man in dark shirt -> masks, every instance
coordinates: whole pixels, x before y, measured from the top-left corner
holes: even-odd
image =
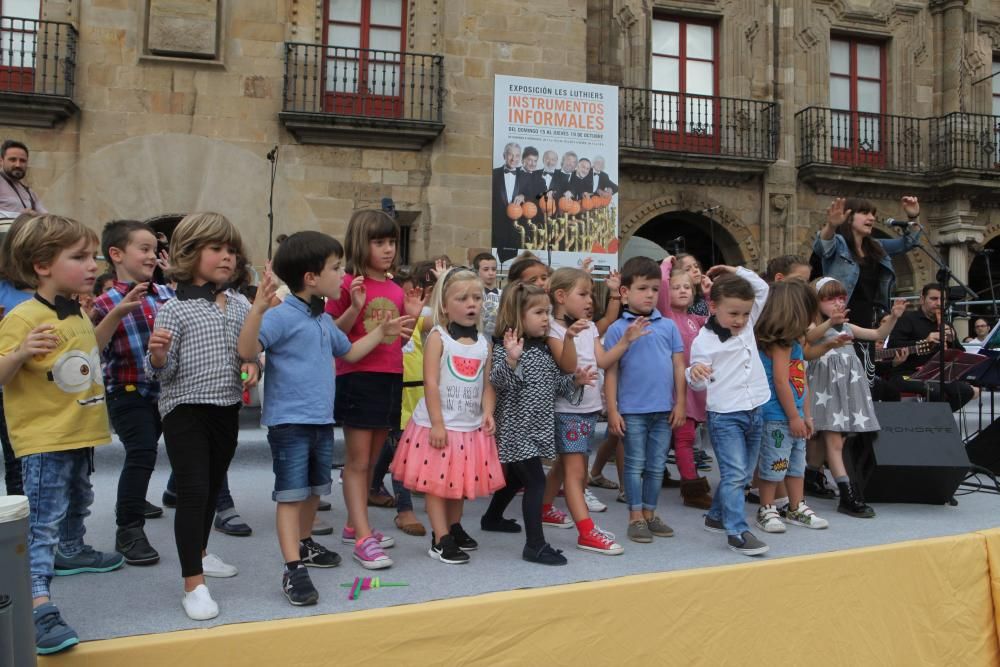
[[[975,396],[976,390],[968,384],[960,381],[944,383],[944,395],[939,381],[924,381],[910,379],[914,372],[938,354],[938,344],[940,340],[940,330],[937,319],[941,310],[942,287],[935,282],[923,286],[917,310],[906,312],[899,320],[890,334],[888,348],[908,347],[923,341],[933,344],[932,350],[924,354],[911,354],[901,363],[891,369],[889,384],[902,392],[917,393],[926,396],[928,401],[937,402],[947,401],[955,412]],[[949,348],[963,350],[950,325],[946,325],[946,344]]]

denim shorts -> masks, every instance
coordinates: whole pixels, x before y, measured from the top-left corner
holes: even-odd
[[[556,437],[556,449],[559,454],[589,454],[594,437],[597,424],[598,413],[557,413],[555,415]]]
[[[268,428],[268,441],[271,448],[275,483],[272,499],[278,502],[297,502],[306,500],[311,495],[326,495],[331,493],[332,487],[331,471],[334,439],[333,425],[314,425],[282,424]]]
[[[759,458],[759,475],[761,479],[771,482],[780,482],[787,476],[796,477],[803,477],[805,469],[805,453],[806,443],[805,439],[793,437],[790,432],[788,421],[764,421]]]

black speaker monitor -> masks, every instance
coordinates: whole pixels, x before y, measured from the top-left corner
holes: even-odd
[[[970,461],[961,440],[959,428],[947,403],[901,402],[897,403],[875,403],[875,409],[881,428],[879,432],[858,435],[850,447],[849,459],[853,477],[861,488],[866,501],[943,504],[949,501],[970,469]]]

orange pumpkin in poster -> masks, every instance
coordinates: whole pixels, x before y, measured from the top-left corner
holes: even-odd
[[[566,195],[559,199],[559,211],[565,213],[569,214],[573,206],[576,203],[570,196]]]
[[[584,197],[581,203],[582,211],[589,211],[594,209],[598,202],[598,198],[592,197]]]
[[[618,239],[613,239],[609,244],[607,250],[608,253],[617,253],[619,250],[619,243]]]
[[[537,207],[534,203],[530,202],[524,202],[521,207],[522,208],[523,216],[529,219],[533,219],[537,215],[538,211]]]
[[[506,209],[506,213],[508,217],[512,220],[517,220],[521,218],[523,214],[522,206],[516,203],[510,203]]]

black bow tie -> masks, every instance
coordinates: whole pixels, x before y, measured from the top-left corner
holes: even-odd
[[[297,295],[292,295],[308,307],[311,317],[318,317],[325,312],[325,301],[321,298],[313,295],[308,302]]]
[[[215,304],[216,295],[224,289],[210,283],[206,283],[202,285],[194,285],[190,283],[179,283],[176,290],[176,297],[180,300],[189,300],[204,299]]]
[[[59,320],[63,320],[71,316],[82,316],[81,308],[78,301],[64,297],[60,295],[56,295],[54,303],[49,302],[40,295],[36,293],[35,298],[40,302],[54,310]]]
[[[517,170],[515,169],[510,169],[505,167],[504,170],[504,174],[511,174],[516,173]]]
[[[454,339],[465,338],[469,338],[473,340],[478,340],[479,331],[475,325],[465,326],[454,322],[450,322],[447,327],[448,334]]]
[[[566,314],[562,318],[567,329],[573,326],[578,319]]]
[[[726,342],[733,335],[730,329],[721,326],[713,314],[705,323],[705,327],[716,333],[720,340],[720,342]]]

